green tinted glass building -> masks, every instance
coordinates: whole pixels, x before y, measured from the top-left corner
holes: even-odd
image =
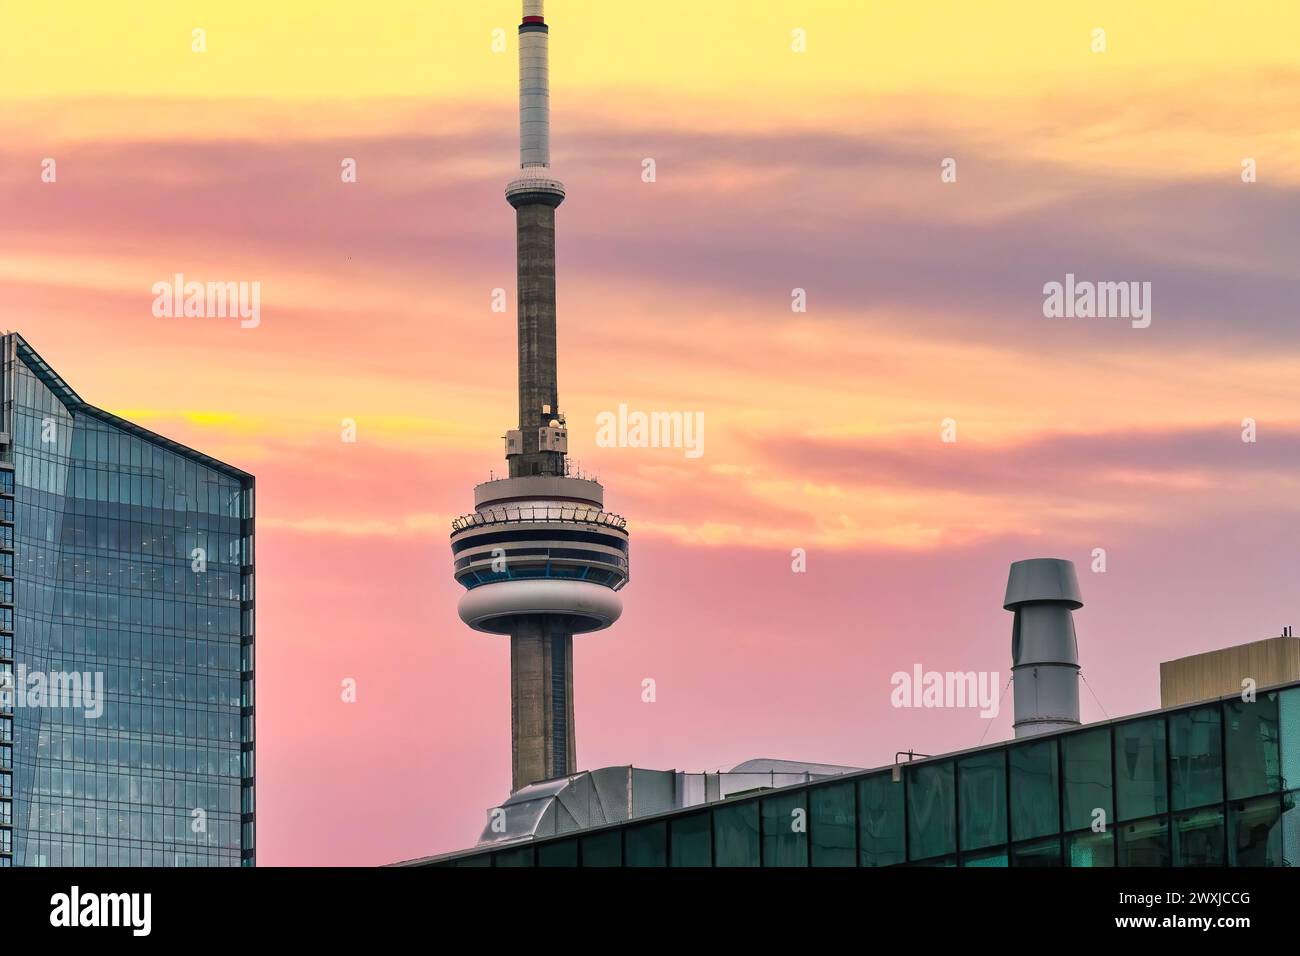
[[[86,404],[16,333],[0,336],[2,355],[0,442],[0,676],[11,688],[0,705],[0,866],[234,866],[254,863],[253,538],[253,476]]]
[[[1192,866],[1292,866],[1300,861],[1300,683],[1260,691],[1252,702],[1233,697],[1016,740],[879,770],[849,773],[803,785],[767,790],[602,827],[416,861],[412,865],[471,866],[777,866],[1173,867]]]

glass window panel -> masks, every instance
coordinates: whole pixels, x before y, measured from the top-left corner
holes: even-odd
[[[1111,867],[1115,866],[1115,841],[1113,829],[1102,832],[1094,832],[1090,830],[1079,833],[1066,835],[1066,866],[1092,868]]]
[[[809,793],[810,838],[812,842],[812,864],[819,867],[852,867],[856,865],[855,840],[855,815],[854,784],[849,782],[813,788]]]
[[[1145,820],[1126,822],[1116,828],[1118,837],[1117,864],[1123,867],[1163,867],[1169,865],[1169,849],[1167,817],[1158,817]]]
[[[761,801],[762,815],[763,866],[768,867],[806,867],[808,863],[807,822],[807,798],[804,790],[793,793],[765,798]]]
[[[760,865],[759,854],[759,809],[757,801],[752,800],[732,805],[721,805],[713,809],[714,865],[722,867],[756,867]]]
[[[700,813],[671,819],[671,837],[670,841],[671,853],[670,865],[676,867],[707,867],[712,865],[710,841],[710,813]]]
[[[962,867],[991,867],[1000,868],[1008,866],[1008,857],[1005,849],[993,851],[983,851],[979,853],[963,854],[961,863]]]
[[[1223,802],[1222,725],[1220,707],[1215,705],[1169,714],[1171,796],[1173,809],[1177,810]]]
[[[1238,799],[1278,792],[1281,788],[1281,775],[1279,741],[1279,694],[1275,692],[1259,694],[1252,703],[1236,699],[1224,703],[1228,799]]]
[[[872,775],[858,782],[859,865],[866,867],[884,866],[902,863],[905,857],[904,783],[893,781],[891,773]]]
[[[541,844],[537,848],[537,866],[542,867],[576,867],[578,863],[578,843],[576,839],[572,839]]]
[[[1061,840],[1059,836],[1043,840],[1013,846],[1011,851],[1012,865],[1016,867],[1062,867],[1061,850]]]
[[[1282,789],[1295,789],[1300,787],[1300,688],[1291,688],[1281,692],[1279,696],[1279,713],[1281,756]]]
[[[1066,735],[1059,739],[1062,751],[1063,805],[1064,826],[1068,830],[1091,828],[1096,818],[1109,827],[1113,820],[1111,758],[1111,735],[1108,726]]]
[[[954,765],[950,760],[907,767],[907,811],[909,846],[909,858],[915,860],[954,852],[956,846]]]
[[[1006,776],[1006,753],[1002,748],[962,758],[957,764],[960,816],[959,838],[962,850],[977,849],[1007,843]]]
[[[1121,724],[1113,728],[1115,757],[1117,820],[1122,821],[1163,813],[1167,810],[1166,755],[1165,725],[1161,716]]]
[[[616,829],[584,837],[581,842],[581,858],[583,867],[618,867],[622,865],[621,832]]]
[[[529,846],[512,850],[502,851],[495,854],[493,858],[493,865],[497,867],[534,867],[533,852],[533,847]]]
[[[1282,854],[1281,800],[1277,795],[1252,800],[1229,803],[1229,866],[1282,866]]]
[[[1011,779],[1011,837],[1017,841],[1059,832],[1059,784],[1056,739],[1046,739],[1009,747]]]
[[[1213,807],[1174,815],[1172,831],[1173,855],[1173,865],[1189,867],[1208,866],[1223,866],[1225,861],[1224,817],[1222,807]]]
[[[667,821],[659,821],[654,823],[630,827],[626,830],[624,850],[625,854],[625,865],[629,867],[663,867],[667,865]]]
[[[1283,866],[1300,867],[1300,791],[1292,791],[1282,795],[1283,814],[1282,818]]]

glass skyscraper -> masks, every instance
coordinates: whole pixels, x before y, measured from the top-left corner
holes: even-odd
[[[0,679],[9,686],[0,703],[0,866],[252,866],[254,861],[254,584],[253,476],[86,404],[18,334],[3,334],[0,429]]]

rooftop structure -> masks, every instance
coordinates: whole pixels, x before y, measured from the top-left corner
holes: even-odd
[[[1251,702],[1236,695],[873,769],[807,777],[740,793],[716,791],[705,801],[660,809],[646,793],[666,801],[669,790],[654,772],[619,767],[590,773],[579,787],[560,780],[548,785],[564,805],[538,815],[531,836],[489,841],[474,849],[406,862],[407,866],[921,866],[1046,867],[1298,865],[1300,856],[1300,682],[1261,690]],[[617,796],[604,805],[605,819],[582,816],[586,794]],[[622,803],[624,781],[629,781],[631,801]]]
[[[1082,726],[1078,708],[1079,652],[1071,613],[1083,604],[1072,563],[1040,557],[1012,564],[1003,606],[1014,613],[1012,648],[1016,740],[869,769],[771,760],[748,761],[727,772],[695,774],[622,766],[565,775],[518,789],[499,806],[491,809],[477,848],[403,864],[461,866],[1078,866],[1293,865],[1300,860],[1300,677],[1248,694],[1236,692],[1141,715]]]
[[[1012,647],[1015,729],[1018,738],[1079,725],[1079,671],[1077,642],[1072,613],[1083,604],[1073,563],[1063,559],[1039,558],[1019,561],[1011,565],[1003,608],[1014,612]]]
[[[1292,637],[1287,627],[1280,636],[1160,663],[1161,706],[1169,707],[1241,692],[1248,681],[1259,687],[1300,680],[1300,638]]]

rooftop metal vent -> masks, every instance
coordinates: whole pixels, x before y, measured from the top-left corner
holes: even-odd
[[[1011,566],[1003,608],[1014,612],[1012,647],[1014,695],[1014,729],[1016,738],[1068,729],[1079,725],[1079,669],[1076,636],[1072,611],[1083,606],[1074,565],[1067,559],[1038,558],[1014,562]]]

